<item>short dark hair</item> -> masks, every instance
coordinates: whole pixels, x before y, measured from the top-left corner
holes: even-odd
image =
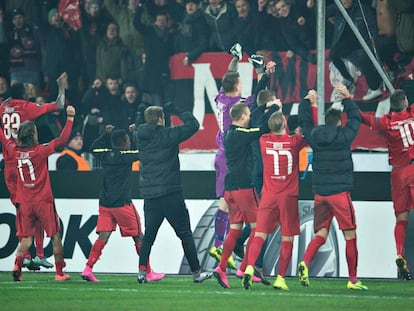
[[[340,110],[333,108],[329,108],[325,113],[325,124],[328,125],[332,125],[337,126],[338,122],[341,121],[342,116],[342,112]]]
[[[274,91],[272,90],[260,90],[257,96],[257,105],[260,106],[265,104],[269,102],[272,98],[276,96]]]
[[[394,93],[390,95],[390,111],[393,112],[399,112],[404,110],[405,108],[405,103],[406,95],[403,89],[396,89]]]
[[[274,132],[279,132],[285,126],[286,122],[286,120],[282,112],[281,111],[277,111],[273,113],[272,113],[270,117],[269,116],[268,125],[270,130]]]
[[[163,108],[159,106],[150,106],[146,108],[144,112],[144,118],[146,123],[149,124],[157,124],[160,118],[163,119],[164,119],[164,115]]]
[[[237,72],[227,72],[222,79],[222,87],[225,93],[233,92],[235,89],[236,84],[237,84],[240,77],[240,74]]]
[[[26,91],[25,87],[23,83],[17,82],[12,85],[10,89],[10,94],[13,99],[24,99],[25,97]]]
[[[240,120],[241,116],[245,113],[248,108],[244,103],[238,103],[234,105],[233,105],[230,110],[230,114],[232,121],[236,121]]]
[[[122,149],[126,146],[127,138],[126,138],[128,135],[126,130],[122,129],[117,129],[112,132],[111,138],[111,142],[112,148],[117,149]]]
[[[123,91],[125,92],[125,91],[128,87],[132,87],[136,89],[137,91],[138,89],[136,85],[136,84],[129,82],[125,82],[127,83],[124,83],[122,87],[123,87]]]
[[[17,139],[19,147],[24,148],[30,148],[36,145],[36,143],[34,139],[35,129],[36,127],[34,122],[32,121],[23,121],[19,127]]]
[[[113,72],[111,72],[107,77],[105,80],[107,81],[108,80],[112,80],[117,81],[118,79],[118,82],[121,78],[120,74]]]

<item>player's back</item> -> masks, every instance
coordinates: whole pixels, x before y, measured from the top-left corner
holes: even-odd
[[[261,135],[260,142],[261,151],[263,162],[263,177],[264,183],[262,192],[269,191],[273,193],[279,193],[286,190],[292,195],[298,195],[298,190],[299,170],[298,166],[299,160],[299,151],[306,145],[306,141],[299,135],[286,135],[288,134],[279,135],[272,133]]]
[[[48,104],[47,103],[42,105],[31,102],[21,99],[11,99],[4,102],[0,105],[0,113],[3,130],[6,138],[10,139],[14,142],[17,137],[17,132],[19,128],[21,123],[25,121],[32,121],[41,115],[53,111],[57,111],[57,107],[56,103]]]
[[[406,110],[398,113],[391,113],[383,118],[386,128],[386,135],[389,151],[389,161],[392,166],[401,166],[409,164],[414,157],[414,109],[410,107]]]
[[[44,145],[40,144],[30,148],[20,148],[16,147],[14,150],[13,155],[17,163],[18,178],[17,179],[17,197],[16,201],[20,203],[39,202],[53,202],[53,195],[51,189],[47,161],[48,156],[54,152],[54,147],[51,145]]]

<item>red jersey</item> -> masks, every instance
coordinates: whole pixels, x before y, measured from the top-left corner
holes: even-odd
[[[19,128],[21,123],[28,120],[31,121],[42,115],[50,112],[54,112],[58,110],[57,104],[55,102],[41,105],[31,102],[25,100],[17,99],[10,99],[9,101],[3,102],[0,106],[0,113],[2,128],[3,133],[6,139],[15,142],[17,136],[17,132]],[[9,162],[7,154],[6,155],[7,150],[4,150],[4,156],[6,163]]]
[[[292,195],[299,195],[299,170],[298,166],[299,160],[299,151],[308,144],[300,134],[290,135],[285,134],[279,135],[272,133],[268,133],[261,136],[260,141],[260,145],[263,163],[263,188],[262,192],[270,192],[275,194],[285,191]]]
[[[362,122],[370,126],[375,129],[384,131],[387,142],[389,154],[389,164],[393,166],[403,166],[411,163],[414,158],[414,107],[410,105],[407,109],[401,112],[391,112],[379,118],[365,113],[361,112]]]
[[[10,140],[6,138],[3,131],[0,131],[0,142],[4,145],[9,157],[17,166],[17,181],[16,202],[21,204],[25,203],[42,202],[53,202],[53,196],[51,188],[47,163],[48,156],[54,153],[59,148],[63,147],[68,140],[72,129],[73,121],[67,120],[64,128],[60,136],[52,141],[48,144],[44,144],[37,145],[31,148],[22,148],[18,147]]]

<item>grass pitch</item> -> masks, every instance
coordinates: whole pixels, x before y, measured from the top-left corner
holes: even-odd
[[[414,282],[408,281],[373,279],[361,280],[369,287],[368,291],[362,292],[351,291],[346,289],[346,279],[311,279],[310,288],[303,288],[296,278],[286,278],[290,291],[276,291],[270,286],[265,286],[261,284],[254,284],[253,289],[248,292],[241,287],[241,281],[233,276],[229,277],[231,289],[224,289],[220,287],[214,277],[200,284],[193,284],[191,276],[167,276],[162,280],[157,282],[142,284],[137,283],[135,274],[118,275],[112,274],[95,274],[101,283],[92,283],[83,281],[78,273],[68,273],[73,277],[70,281],[59,283],[55,282],[53,273],[36,273],[23,271],[23,282],[13,282],[11,272],[0,272],[0,310],[28,310],[32,311],[59,310],[180,310],[209,310],[220,311],[227,310],[236,311],[247,310],[251,311],[262,310],[405,310],[414,310]]]

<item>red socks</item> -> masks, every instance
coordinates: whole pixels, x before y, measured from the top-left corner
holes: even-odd
[[[45,258],[44,257],[44,245],[43,247],[44,241],[44,231],[40,223],[37,223],[35,226],[34,240],[36,249],[36,256],[37,256],[41,259]]]
[[[398,255],[404,256],[405,250],[405,243],[406,233],[408,222],[409,221],[397,221],[395,225],[394,232],[396,246],[397,254]]]
[[[258,257],[259,256],[262,249],[265,241],[262,237],[256,237],[258,236],[254,237],[251,243],[249,251],[247,255],[248,258],[247,261],[247,265],[249,265],[254,266]],[[246,255],[244,256],[245,258],[246,256]]]
[[[93,268],[94,265],[98,260],[101,255],[103,249],[105,245],[105,243],[103,240],[97,239],[93,245],[91,249],[87,263],[88,266],[92,268]]]
[[[350,240],[346,240],[346,258],[348,267],[349,279],[352,283],[358,282],[357,281],[357,272],[358,254],[356,238]]]
[[[255,228],[251,228],[251,230],[248,241],[246,247],[246,254],[243,259],[240,265],[239,269],[244,272],[247,266],[247,262],[249,257],[250,251],[255,234],[256,230]]]
[[[307,266],[309,266],[320,247],[326,242],[325,238],[319,235],[315,235],[315,236],[312,240],[307,247],[304,255],[303,260]]]
[[[63,259],[59,262],[55,262],[56,274],[61,276],[64,275],[63,270],[64,267],[66,267],[66,264],[64,260]]]
[[[241,234],[241,230],[238,230],[230,228],[229,232],[223,244],[223,249],[222,256],[220,261],[219,266],[222,271],[226,271],[227,263],[227,261],[234,249],[238,238]]]
[[[283,277],[285,277],[287,268],[288,268],[292,256],[293,242],[287,241],[282,241],[281,245],[281,249],[279,259],[279,263],[278,274],[282,276]]]

